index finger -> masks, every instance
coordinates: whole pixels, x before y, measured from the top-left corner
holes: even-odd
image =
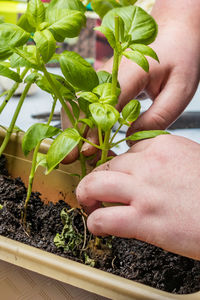
[[[98,172],[93,172],[88,175],[82,179],[77,188],[76,193],[77,199],[80,204],[86,208],[89,213],[101,206],[101,202],[123,203],[127,205],[131,202],[133,192],[132,191],[132,184],[133,184],[131,176],[127,174],[119,172],[108,171],[100,171]]]

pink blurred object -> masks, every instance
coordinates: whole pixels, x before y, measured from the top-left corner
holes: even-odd
[[[96,57],[94,66],[96,70],[97,69],[101,68],[104,63],[113,55],[113,50],[102,33],[98,31],[96,31]],[[96,25],[97,27],[101,25],[101,20],[99,19],[96,20]]]

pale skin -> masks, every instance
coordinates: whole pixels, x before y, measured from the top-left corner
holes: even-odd
[[[136,238],[143,241],[151,243],[164,249],[169,251],[196,259],[200,259],[200,187],[199,183],[200,173],[199,162],[200,164],[200,145],[182,137],[170,136],[161,136],[154,139],[140,142],[130,149],[128,153],[119,156],[98,168],[83,179],[78,186],[76,194],[79,202],[90,213],[87,223],[89,230],[96,235],[112,235],[129,238]],[[123,206],[117,206],[100,208],[103,202],[113,202],[123,203]]]
[[[167,1],[157,0],[154,8],[152,14],[158,24],[159,31],[157,39],[151,46],[156,52],[160,60],[160,64],[152,59],[148,59],[150,64],[150,70],[148,74],[138,66],[125,58],[122,59],[119,70],[119,80],[121,88],[121,93],[117,107],[120,112],[124,106],[128,101],[137,97],[139,99],[145,95],[152,100],[153,104],[134,124],[129,130],[127,134],[129,135],[135,131],[155,129],[165,129],[178,118],[191,100],[198,86],[200,75],[200,45],[200,0],[165,0]],[[91,145],[85,144],[83,147],[83,152],[86,156],[92,153]],[[104,65],[103,69],[112,72],[112,59]],[[90,135],[90,140],[96,140],[95,134]]]
[[[129,152],[118,157],[98,168],[82,180],[77,189],[77,199],[91,213],[88,219],[88,229],[96,235],[110,234],[122,237],[135,238],[151,243],[169,251],[196,259],[200,259],[200,187],[199,183],[200,173],[200,145],[185,138],[167,135],[140,142],[133,146]],[[158,0],[154,9],[153,14],[159,26],[159,34],[157,40],[152,44],[152,48],[158,53],[160,64],[150,60],[150,71],[147,75],[140,68],[126,60],[122,61],[120,68],[119,79],[122,90],[118,106],[119,110],[131,99],[144,92],[152,99],[153,104],[149,110],[142,115],[134,125],[132,130],[165,129],[176,119],[188,104],[197,88],[200,76],[200,0]],[[102,202],[119,202],[125,205],[101,208]],[[109,70],[111,63],[109,61],[105,69]]]

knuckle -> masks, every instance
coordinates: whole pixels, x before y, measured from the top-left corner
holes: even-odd
[[[163,168],[163,164],[164,165],[168,162],[169,158],[169,154],[163,146],[162,145],[158,148],[159,147],[152,149],[152,150],[149,157],[150,163],[150,164],[154,170],[157,169]]]
[[[140,208],[140,216],[142,221],[142,217],[144,219],[148,216],[154,214],[155,210],[155,208],[152,202],[153,201],[149,201],[148,200],[144,201],[141,201]]]
[[[183,74],[182,69],[179,69],[179,72],[177,72],[175,80],[176,80],[176,88],[179,92],[179,95],[182,95],[189,100],[190,99],[192,98],[195,92],[196,88],[195,88],[198,83],[198,79],[197,80],[195,79],[200,77],[196,76],[196,75],[199,71],[193,69],[192,75],[191,73],[191,69],[186,70]],[[190,78],[192,83],[193,84],[188,84],[188,78]],[[196,65],[195,68],[196,69]]]
[[[168,113],[169,112],[165,111],[165,117],[162,113],[158,111],[156,112],[155,112],[151,114],[151,118],[153,125],[154,128],[152,129],[165,129],[167,128],[169,124],[169,119],[170,121],[171,117]]]
[[[79,154],[78,147],[74,148],[61,162],[63,164],[69,164],[73,162],[77,159]]]
[[[90,193],[90,187],[92,183],[91,182],[91,176],[87,175],[89,176],[87,176],[81,180],[81,181],[78,185],[76,189],[76,194],[77,200],[80,204],[84,204],[87,200]]]
[[[95,212],[94,212],[88,217],[87,226],[88,224],[88,228],[93,234],[97,234],[97,235],[103,231],[104,224],[103,219],[103,215]]]

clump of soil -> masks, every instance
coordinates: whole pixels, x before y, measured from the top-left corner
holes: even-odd
[[[181,294],[193,293],[200,290],[200,262],[164,251],[159,248],[137,240],[117,238],[96,239],[87,232],[87,241],[88,246],[84,252],[81,248],[75,251],[69,250],[67,251],[62,248],[57,249],[54,243],[54,238],[56,234],[62,232],[63,226],[61,221],[60,214],[63,208],[69,209],[64,201],[59,201],[55,206],[51,203],[44,205],[39,196],[39,193],[32,193],[28,210],[27,221],[29,232],[28,236],[21,224],[21,214],[26,196],[26,189],[20,178],[11,178],[8,174],[5,168],[5,158],[0,159],[0,203],[3,207],[0,211],[0,234],[13,239],[50,252],[65,257],[81,262],[86,258],[87,263],[91,265],[95,262],[95,267],[114,274],[169,292]],[[73,225],[76,231],[83,235],[84,231],[82,216],[78,211],[73,211]],[[107,247],[107,244],[113,247]]]

